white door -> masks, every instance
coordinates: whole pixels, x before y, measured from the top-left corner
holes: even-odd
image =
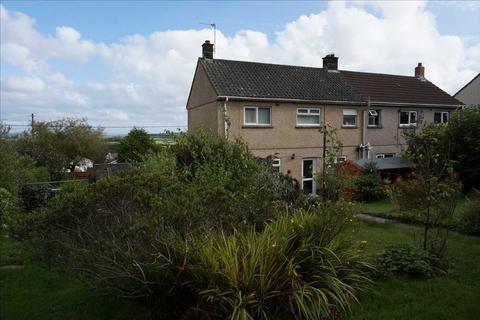
[[[316,159],[303,159],[302,164],[302,189],[303,189],[305,193],[315,195],[316,193],[315,173],[316,171]]]

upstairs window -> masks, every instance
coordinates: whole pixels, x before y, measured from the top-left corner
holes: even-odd
[[[416,126],[417,124],[417,111],[401,111],[400,114],[400,119],[399,123],[401,127],[408,126]]]
[[[377,127],[381,125],[380,118],[381,110],[368,110],[368,126],[373,127]]]
[[[378,159],[383,158],[392,158],[396,157],[396,154],[394,153],[383,153],[381,154],[376,154],[376,158]]]
[[[298,108],[297,111],[297,126],[319,126],[320,124],[320,109],[316,108]]]
[[[269,107],[245,107],[244,110],[244,124],[247,125],[271,125],[271,108]]]
[[[334,163],[341,163],[346,161],[347,160],[347,156],[343,155],[335,157]]]
[[[344,109],[343,112],[343,126],[346,127],[356,127],[357,123],[357,110],[353,109]]]
[[[449,119],[449,112],[435,112],[434,115],[434,123],[436,124],[440,124],[447,123]]]

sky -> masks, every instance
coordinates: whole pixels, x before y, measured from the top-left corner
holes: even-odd
[[[67,1],[2,1],[0,6],[1,48],[0,92],[1,120],[7,124],[22,125],[28,123],[32,112],[38,120],[52,120],[64,117],[86,118],[92,125],[105,127],[106,134],[125,133],[133,126],[144,127],[151,132],[161,132],[166,129],[186,128],[187,119],[186,103],[197,59],[201,54],[201,44],[207,39],[213,40],[213,30],[206,23],[215,23],[217,27],[216,58],[266,62],[321,67],[322,57],[329,52],[339,56],[339,69],[411,75],[418,61],[424,64],[427,79],[452,95],[480,71],[480,2],[457,1],[427,2],[422,1],[374,2],[365,1],[303,2],[219,2]],[[24,127],[14,126],[19,131]]]

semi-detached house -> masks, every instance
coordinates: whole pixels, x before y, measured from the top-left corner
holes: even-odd
[[[341,159],[354,160],[368,158],[395,157],[400,154],[405,143],[401,132],[406,128],[417,129],[422,122],[447,123],[451,111],[464,105],[424,78],[424,67],[419,63],[413,76],[405,76],[338,70],[338,57],[331,54],[323,57],[323,68],[308,67],[216,59],[213,58],[213,45],[206,41],[202,46],[203,55],[198,61],[187,104],[189,129],[204,127],[230,139],[241,137],[247,142],[252,153],[259,157],[274,157],[273,163],[280,171],[293,177],[306,192],[315,192],[314,176],[321,168],[323,137],[319,130],[323,125],[328,124],[338,129],[337,134],[343,143],[343,152],[337,156]]]

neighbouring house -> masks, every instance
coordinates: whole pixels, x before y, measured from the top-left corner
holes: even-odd
[[[405,144],[401,132],[405,129],[418,130],[422,121],[442,123],[448,121],[449,113],[463,104],[424,78],[425,68],[419,63],[413,76],[403,76],[338,70],[338,58],[331,54],[324,57],[322,68],[227,60],[213,58],[213,45],[207,40],[202,46],[203,56],[199,58],[187,103],[189,129],[204,127],[230,139],[241,137],[247,142],[252,153],[260,158],[274,157],[273,165],[298,181],[307,193],[316,193],[315,173],[320,171],[324,136],[318,131],[322,126],[328,124],[338,129],[338,137],[343,141],[343,151],[338,156],[339,160],[350,160],[397,157]]]
[[[480,105],[480,73],[469,82],[458,91],[454,96],[454,97],[462,102],[466,105]]]

